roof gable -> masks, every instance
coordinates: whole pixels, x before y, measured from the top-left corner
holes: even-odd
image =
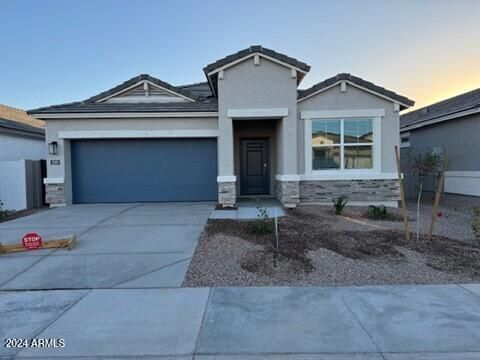
[[[50,106],[29,110],[28,114],[34,114],[40,118],[62,118],[81,114],[85,117],[89,114],[121,114],[180,113],[215,113],[218,109],[217,101],[211,94],[209,87],[206,82],[179,86],[174,86],[148,75],[139,75],[109,90],[105,91],[86,100]],[[147,101],[144,86],[146,82],[148,86],[149,96],[153,95],[157,97],[157,101]],[[141,101],[138,101],[139,96]]]
[[[204,67],[204,72],[208,75],[225,68],[231,66],[240,61],[243,61],[257,54],[261,56],[281,64],[288,67],[295,68],[304,73],[308,72],[311,67],[307,64],[298,60],[259,45],[254,45],[218,60]]]
[[[347,73],[341,73],[316,84],[307,89],[298,91],[298,102],[300,102],[319,93],[344,82],[375,95],[399,104],[402,110],[414,105],[414,101],[406,97],[391,91],[360,78]]]
[[[151,102],[160,103],[183,102],[193,102],[194,100],[186,96],[157,85],[147,80],[143,80],[125,89],[101,99],[97,100],[96,103],[138,103]]]
[[[239,63],[247,60],[257,55],[264,58],[281,65],[292,69],[298,72],[297,81],[299,83],[310,69],[309,65],[296,59],[259,45],[254,45],[218,60],[206,66],[203,70],[211,87],[213,93],[217,94],[217,88],[218,74],[219,72]]]
[[[90,98],[85,101],[87,103],[134,103],[151,102],[160,103],[183,102],[195,102],[197,96],[182,88],[176,87],[151,76],[146,74],[142,74],[127,81],[115,87]]]

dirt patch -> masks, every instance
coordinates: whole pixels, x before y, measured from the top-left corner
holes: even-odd
[[[204,285],[216,286],[207,280],[215,269],[208,269],[209,253],[205,245],[206,240],[213,246],[224,238],[230,238],[228,253],[224,253],[224,263],[230,262],[229,253],[235,250],[235,239],[241,239],[245,250],[226,268],[242,272],[242,277],[248,277],[248,285],[285,284],[307,283],[312,284],[323,283],[322,272],[325,273],[325,264],[329,264],[328,273],[329,283],[368,283],[389,282],[389,277],[396,280],[391,282],[409,283],[412,278],[416,282],[430,283],[480,279],[480,246],[436,235],[434,241],[428,241],[423,234],[419,241],[413,240],[407,242],[402,231],[394,229],[370,229],[360,231],[353,228],[351,223],[349,230],[341,230],[342,217],[316,214],[310,209],[298,209],[279,219],[279,249],[274,249],[273,234],[254,234],[248,221],[226,220],[210,220],[206,227],[204,238],[198,246],[202,249],[202,260],[195,261],[195,255],[185,281],[190,287],[197,284],[188,280],[196,270],[195,265],[201,263],[202,271],[207,276],[200,283]],[[236,274],[230,274],[228,285],[243,285],[243,281],[236,283]],[[318,255],[326,252],[334,255],[319,262]],[[362,274],[355,273],[349,274],[348,265],[353,271],[357,266],[362,269]],[[342,279],[336,279],[336,272],[342,273]],[[368,271],[370,267],[379,273]]]
[[[368,210],[363,207],[359,207],[357,208],[348,208],[341,214],[344,216],[356,219],[362,220],[366,220],[384,222],[390,221],[393,222],[403,222],[403,217],[401,213],[400,214],[401,209],[391,208],[387,208],[387,213],[385,218],[383,219],[378,218],[374,218],[369,215]],[[415,220],[414,215],[413,217],[411,213],[408,218],[410,222],[411,221]]]

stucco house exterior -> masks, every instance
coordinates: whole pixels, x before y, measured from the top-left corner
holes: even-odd
[[[413,105],[412,100],[350,74],[338,74],[307,89],[299,90],[298,86],[310,70],[310,65],[261,46],[252,46],[207,65],[204,70],[207,82],[180,86],[174,86],[148,75],[137,76],[114,88],[80,102],[52,106],[31,110],[30,114],[46,121],[46,142],[57,146],[57,151],[48,155],[47,201],[53,205],[96,202],[187,201],[215,201],[224,206],[233,206],[240,197],[276,197],[286,206],[293,207],[300,203],[330,203],[333,198],[347,194],[351,203],[385,204],[395,207],[399,198],[394,148],[399,142],[399,112]]]
[[[44,122],[28,115],[22,110],[0,104],[0,161],[13,161],[25,159],[35,160],[46,159],[46,153]]]
[[[18,210],[43,206],[43,200],[42,177],[44,173],[44,164],[41,160],[46,159],[46,152],[44,122],[27,115],[23,110],[0,104],[0,200],[3,209]]]
[[[450,193],[476,196],[480,196],[480,162],[479,158],[480,150],[480,88],[475,90],[450,98],[402,115],[400,121],[402,155],[406,155],[408,151],[423,153],[427,151],[433,151],[439,153],[448,152],[449,164],[445,177],[445,192]],[[427,190],[434,191],[434,182],[431,178],[425,185]],[[409,188],[413,190],[413,183]],[[405,166],[406,172],[408,172],[407,166]]]

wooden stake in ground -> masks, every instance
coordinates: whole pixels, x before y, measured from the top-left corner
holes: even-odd
[[[430,226],[428,234],[428,240],[432,240],[434,227],[437,216],[437,211],[440,201],[441,195],[443,191],[445,174],[446,171],[448,166],[448,154],[449,153],[445,152],[442,168],[439,178],[435,195],[435,198],[432,210],[432,214]]]
[[[42,246],[38,249],[62,248],[65,248],[69,250],[73,249],[75,245],[76,241],[76,235],[71,235],[61,239],[49,240],[42,242]],[[11,253],[25,251],[36,251],[34,250],[29,250],[24,247],[23,244],[14,244],[2,245],[0,242],[0,254]]]
[[[409,227],[408,222],[408,212],[406,204],[405,197],[403,182],[402,173],[401,174],[400,156],[399,149],[397,145],[394,146],[395,152],[396,160],[400,191],[401,203],[402,207],[403,223],[404,221],[405,234],[406,240],[409,241],[410,239]]]

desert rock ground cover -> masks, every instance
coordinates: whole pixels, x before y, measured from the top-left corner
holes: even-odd
[[[422,233],[418,242],[413,235],[411,241],[405,241],[399,209],[392,209],[390,221],[376,221],[366,218],[366,208],[346,208],[344,216],[335,216],[331,207],[309,206],[299,207],[279,220],[279,250],[273,247],[273,234],[255,234],[248,221],[228,220],[209,220],[184,281],[184,286],[245,286],[278,285],[355,285],[378,284],[414,284],[472,282],[480,280],[480,247],[475,240],[467,221],[469,209],[457,204],[441,209],[435,240],[429,242]],[[430,209],[426,203],[422,227],[425,231]],[[412,218],[411,230],[416,228]],[[463,229],[454,233],[449,229]],[[410,218],[415,214],[410,211]]]

